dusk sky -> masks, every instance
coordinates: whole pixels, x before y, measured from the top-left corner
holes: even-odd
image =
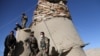
[[[69,8],[69,10],[73,20],[73,23],[77,31],[80,36],[80,37],[84,42],[85,43],[91,43],[83,49],[85,49],[85,50],[93,48],[100,48],[100,0],[68,0],[68,4],[67,4]],[[29,21],[28,19],[27,27],[29,26],[32,21],[33,12],[35,9],[37,4],[37,0],[0,0],[0,45],[1,43],[0,48],[0,56],[3,56],[4,46],[4,42],[6,37],[9,33],[14,28],[16,23],[18,22],[19,24],[21,21],[21,14],[24,12],[26,12],[26,16],[27,14]]]

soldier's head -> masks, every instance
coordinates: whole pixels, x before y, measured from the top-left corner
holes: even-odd
[[[16,27],[17,26],[20,24],[16,23]]]
[[[14,31],[12,31],[11,30],[10,35],[14,35]]]
[[[33,30],[30,34],[30,36],[32,36],[33,38],[34,34],[34,32]]]
[[[40,32],[40,36],[43,37],[45,36],[45,33],[44,32]]]
[[[25,13],[22,13],[23,16],[25,16]]]

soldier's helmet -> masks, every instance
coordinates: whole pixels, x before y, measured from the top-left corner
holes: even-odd
[[[25,11],[24,13],[21,14],[24,15],[25,15]]]
[[[11,31],[10,34],[14,34],[14,31]]]
[[[30,36],[33,36],[34,35],[34,31],[31,31]]]
[[[41,35],[45,35],[45,33],[44,32],[40,32]]]

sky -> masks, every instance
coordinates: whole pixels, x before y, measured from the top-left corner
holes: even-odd
[[[85,49],[85,50],[93,48],[100,48],[100,43],[99,45],[100,41],[100,0],[68,0],[68,4],[67,5],[68,7],[73,20],[73,23],[80,37],[83,41],[85,43],[91,43],[83,49]],[[16,23],[20,23],[21,21],[21,15],[24,11],[28,17],[28,21],[27,26],[28,27],[32,21],[33,13],[33,12],[35,9],[37,4],[37,0],[0,0],[0,45],[1,43],[0,48],[0,56],[3,56],[4,46],[4,42],[6,37],[9,33],[10,31],[14,29]]]

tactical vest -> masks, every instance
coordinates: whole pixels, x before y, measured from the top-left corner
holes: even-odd
[[[40,47],[43,49],[47,48],[46,47],[46,45],[45,38],[42,38],[41,42],[40,40]]]
[[[37,42],[35,38],[30,38],[30,47],[35,48],[37,47]]]

